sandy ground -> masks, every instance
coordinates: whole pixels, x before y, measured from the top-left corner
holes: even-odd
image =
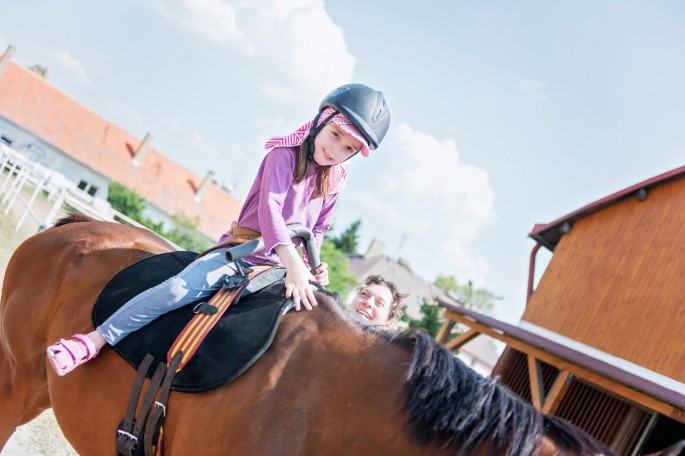
[[[18,428],[16,432],[0,452],[1,456],[69,456],[77,454],[63,437],[51,409],[49,409],[31,422]],[[11,255],[16,248],[24,239],[37,232],[39,223],[31,217],[27,217],[20,230],[15,231],[16,223],[26,209],[16,202],[12,207],[12,211],[8,214],[4,214],[5,205],[0,204],[0,283],[2,282],[7,264]],[[48,212],[51,206],[49,202],[43,200],[34,205],[35,212],[44,217]]]

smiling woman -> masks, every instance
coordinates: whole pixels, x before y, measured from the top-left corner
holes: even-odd
[[[400,317],[400,308],[401,302],[407,295],[399,292],[396,285],[379,275],[370,275],[363,280],[357,291],[357,295],[353,298],[350,304],[350,308],[364,318],[384,327],[390,328],[394,323],[396,318]]]

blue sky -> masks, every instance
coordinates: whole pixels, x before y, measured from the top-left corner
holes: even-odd
[[[320,99],[331,89],[349,81],[365,83],[386,93],[393,121],[385,143],[368,158],[356,157],[348,163],[349,182],[335,219],[338,230],[362,218],[362,251],[374,237],[384,244],[389,255],[406,259],[417,273],[432,281],[440,273],[471,281],[497,295],[497,317],[516,322],[524,308],[529,255],[534,243],[526,236],[536,223],[547,223],[618,190],[685,164],[685,4],[678,1],[581,1],[577,2],[355,1],[288,0],[253,2],[211,0],[86,2],[29,1],[0,3],[0,48],[16,46],[15,61],[27,67],[37,63],[49,67],[49,81],[75,99],[139,137],[152,132],[154,147],[202,176],[209,170],[242,201],[264,153],[262,145],[269,137],[289,133],[314,115]]]

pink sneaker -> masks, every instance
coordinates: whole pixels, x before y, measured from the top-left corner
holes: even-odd
[[[94,344],[88,336],[80,334],[76,334],[69,339],[62,339],[47,348],[47,357],[54,370],[59,376],[63,376],[73,370],[78,366],[88,361],[96,356],[98,352]]]

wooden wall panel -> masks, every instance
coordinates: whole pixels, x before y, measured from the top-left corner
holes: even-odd
[[[647,200],[641,202],[635,198],[626,199],[576,222],[569,233],[563,236],[522,317],[525,320],[655,371],[681,382],[685,382],[685,281],[685,178],[651,188]]]

